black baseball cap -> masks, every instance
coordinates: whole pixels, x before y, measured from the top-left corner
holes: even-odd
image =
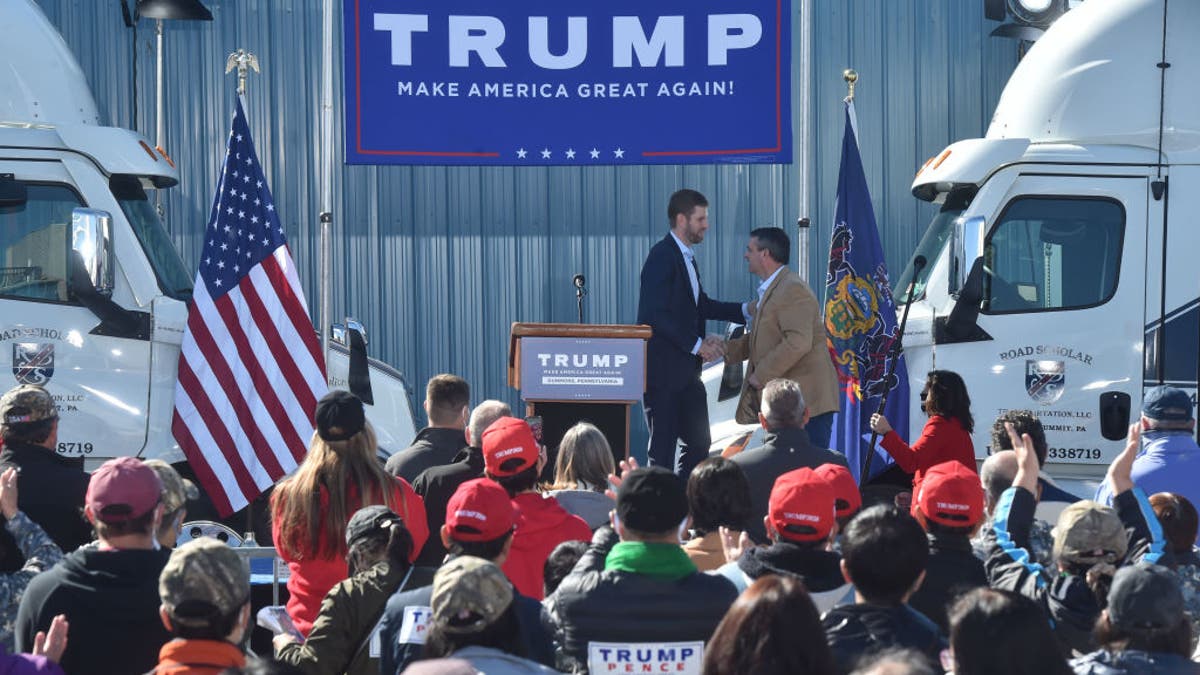
[[[353,514],[346,528],[346,540],[347,548],[352,547],[356,542],[364,537],[376,532],[386,531],[396,526],[403,526],[403,519],[383,505],[372,505],[360,509]]]
[[[364,429],[365,423],[365,414],[362,401],[355,395],[343,390],[332,390],[317,402],[315,418],[318,435],[325,441],[345,441]]]
[[[1115,574],[1107,597],[1109,617],[1113,624],[1126,630],[1160,630],[1172,628],[1185,620],[1184,600],[1179,580],[1171,570],[1157,565],[1141,563],[1120,568]]]
[[[636,469],[624,476],[616,497],[616,510],[618,518],[628,528],[642,533],[653,534],[675,531],[688,514],[688,505],[685,483],[673,473],[662,467],[656,466]]]

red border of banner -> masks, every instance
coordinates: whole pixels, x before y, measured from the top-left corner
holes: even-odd
[[[500,152],[427,151],[407,150],[382,150],[364,149],[362,145],[361,100],[361,56],[360,25],[361,21],[360,0],[355,0],[355,37],[354,41],[355,55],[355,130],[356,152],[363,155],[419,156],[442,157],[476,157],[499,158]],[[767,148],[704,150],[678,150],[644,151],[640,154],[645,157],[721,155],[780,152],[782,148],[781,53],[782,45],[782,0],[776,0],[776,146]]]

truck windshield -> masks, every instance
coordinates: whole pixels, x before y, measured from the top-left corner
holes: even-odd
[[[110,181],[110,188],[121,207],[155,272],[160,288],[165,295],[185,302],[191,299],[192,291],[192,281],[173,243],[165,230],[138,177],[129,175],[114,175]]]
[[[969,205],[978,190],[975,186],[957,189],[947,194],[939,211],[928,226],[917,248],[901,275],[893,285],[893,293],[898,304],[905,304],[923,298],[931,269],[950,238],[955,221]],[[919,255],[925,257],[927,263],[914,280],[914,269],[912,261]]]

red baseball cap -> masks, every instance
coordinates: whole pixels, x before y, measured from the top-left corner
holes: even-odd
[[[486,478],[478,478],[460,485],[447,503],[446,522],[452,539],[465,542],[491,541],[499,538],[512,530],[515,518],[514,509],[506,490],[494,481]]]
[[[143,516],[156,506],[161,499],[162,485],[155,471],[135,457],[119,457],[106,462],[91,475],[85,498],[86,505],[95,518],[107,523],[119,523]]]
[[[769,521],[781,538],[797,541],[818,541],[827,538],[836,521],[835,491],[833,485],[810,468],[802,468],[780,475],[776,481],[769,496],[768,513]]]
[[[485,461],[485,471],[490,475],[503,477],[512,476],[536,465],[540,452],[539,446],[528,423],[515,417],[501,417],[487,428],[482,437],[482,448]],[[518,459],[522,461],[504,471],[501,467],[512,459]]]
[[[984,511],[984,494],[979,475],[956,460],[936,465],[925,472],[917,498],[917,507],[927,520],[951,527],[969,527],[975,525],[982,518]]]
[[[834,489],[836,505],[836,516],[840,519],[849,517],[856,513],[862,506],[862,496],[853,476],[847,467],[838,464],[828,463],[815,468],[815,473],[830,483]]]

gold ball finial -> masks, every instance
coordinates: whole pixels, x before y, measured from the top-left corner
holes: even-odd
[[[855,84],[858,78],[857,72],[853,69],[847,69],[843,70],[843,78],[848,84],[853,85]]]

